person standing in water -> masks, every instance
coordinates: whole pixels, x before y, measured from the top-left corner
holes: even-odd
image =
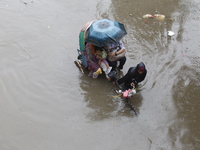
[[[128,71],[125,75],[126,76],[124,76],[116,81],[116,85],[122,90],[126,90],[131,89],[136,86],[137,86],[137,84],[141,82],[145,79],[147,72],[145,65],[143,62],[141,62],[135,67],[130,67]],[[123,83],[123,87],[122,85]]]

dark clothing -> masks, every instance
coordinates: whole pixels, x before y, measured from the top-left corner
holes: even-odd
[[[117,67],[117,61],[108,61],[110,60],[106,59],[109,64],[109,66],[113,67],[112,68],[112,71],[115,71]],[[123,67],[126,61],[126,56],[125,56],[119,60],[118,61],[120,62],[119,65],[119,69],[123,69]]]
[[[119,86],[124,83],[124,85],[123,90],[132,89],[133,87],[132,88],[131,84],[133,81],[136,86],[137,84],[145,79],[147,72],[147,71],[143,62],[141,62],[135,67],[133,67],[129,68],[129,69],[125,76],[124,76],[116,81],[116,84]],[[141,75],[138,71],[138,70],[140,67],[144,67],[144,71]]]

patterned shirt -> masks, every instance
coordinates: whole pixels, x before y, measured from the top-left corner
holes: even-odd
[[[117,43],[111,44],[107,46],[107,49],[111,51],[109,52],[115,52],[121,49],[125,49],[125,47],[121,40]]]

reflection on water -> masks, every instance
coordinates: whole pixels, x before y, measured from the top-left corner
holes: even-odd
[[[92,78],[85,75],[80,78],[80,86],[84,92],[84,93],[81,94],[83,95],[88,107],[94,109],[88,115],[89,118],[93,120],[100,120],[107,119],[111,117],[121,116],[134,117],[134,112],[131,111],[130,107],[123,98],[122,96],[117,96],[120,94],[118,94],[113,90],[117,87],[110,82],[105,79],[104,75],[100,75],[97,79],[92,79]],[[138,114],[141,104],[142,98],[139,92],[141,90],[137,89],[138,93],[135,95],[130,99],[131,103],[134,107]]]
[[[200,112],[198,108],[200,107],[198,100],[200,99],[199,91],[200,72],[199,63],[200,65],[199,38],[200,34],[199,30],[200,26],[200,4],[198,0],[185,1],[181,0],[170,0],[166,1],[155,0],[151,1],[141,0],[133,1],[129,0],[122,3],[120,0],[112,0],[109,11],[110,15],[105,15],[101,12],[98,17],[102,18],[106,17],[124,23],[128,33],[123,40],[128,51],[127,55],[128,59],[125,69],[127,69],[134,64],[136,64],[141,61],[145,62],[148,70],[147,79],[143,86],[142,93],[145,97],[153,97],[154,101],[150,102],[154,104],[151,109],[159,109],[168,110],[167,105],[171,105],[169,110],[166,115],[164,111],[158,113],[164,116],[168,116],[168,120],[164,127],[167,129],[167,134],[171,142],[169,149],[198,149],[200,146],[200,136],[199,131],[200,121],[198,120]],[[162,21],[158,21],[152,18],[142,18],[146,14],[161,14],[165,15],[165,19]],[[167,31],[172,31],[176,34],[171,37],[167,36]],[[151,104],[144,98],[142,104],[144,108],[146,103]],[[163,118],[156,119],[161,122]],[[165,105],[159,105],[159,103],[165,103]],[[164,128],[160,130],[166,131]],[[151,110],[150,114],[154,112]]]
[[[200,134],[200,123],[199,121],[200,115],[199,111],[200,85],[199,81],[200,79],[198,75],[195,70],[185,67],[183,67],[178,73],[176,81],[174,84],[173,91],[173,99],[174,99],[177,110],[177,115],[176,120],[170,129],[171,131],[171,136],[175,143],[177,142],[184,143],[184,149],[198,149],[200,146],[199,140]]]
[[[199,50],[200,6],[199,0],[127,0],[123,1],[117,0],[82,1],[78,0],[71,1],[61,0],[20,0],[16,1],[0,0],[1,29],[0,33],[1,70],[0,74],[1,114],[0,112],[1,126],[0,149],[50,149],[57,149],[61,150],[72,149],[127,149],[174,150],[178,149],[185,150],[192,149],[197,150],[200,146],[199,124],[200,74],[200,54]],[[107,18],[121,22],[125,25],[128,35],[123,38],[127,51],[127,61],[122,72],[126,73],[129,67],[133,66],[142,61],[146,64],[148,72],[146,79],[140,86],[137,93],[130,101],[139,114],[136,118],[121,97],[112,97],[117,94],[112,90],[116,87],[102,76],[95,80],[80,73],[73,63],[77,56],[76,48],[78,47],[78,34],[83,24],[89,20]],[[152,18],[143,19],[142,15],[159,13],[166,16],[165,20],[159,21]],[[173,31],[175,35],[171,37],[166,35],[169,30]]]

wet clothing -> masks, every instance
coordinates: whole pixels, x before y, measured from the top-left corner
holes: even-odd
[[[111,44],[104,48],[108,50],[106,51],[112,52],[110,53],[114,53],[121,49],[125,49],[125,47],[122,41],[121,40],[117,43]],[[106,59],[111,67],[112,67],[112,71],[116,70],[117,65],[117,61],[108,61],[110,60]],[[118,60],[120,62],[119,65],[119,69],[123,69],[123,67],[126,61],[126,57],[124,55],[124,57]]]
[[[96,52],[95,49],[93,49],[91,44],[87,43],[85,47],[85,51],[86,59],[88,66],[88,67],[90,71],[88,76],[92,76],[93,78],[97,78],[99,74],[102,74],[102,68],[105,73],[106,78],[110,79],[109,78],[109,77],[106,72],[108,69],[106,65],[108,65],[108,62],[104,59],[101,60],[101,65],[99,62],[99,57],[98,59],[95,53]],[[105,54],[103,54],[103,50],[101,55],[105,57]]]
[[[112,71],[115,71],[117,67],[117,61],[110,61],[107,59],[106,59],[109,64],[109,66],[113,67],[112,68]],[[126,57],[124,57],[118,60],[119,62],[119,67],[118,65],[119,69],[123,69],[123,67],[126,62]]]
[[[96,57],[92,52],[91,48],[89,44],[86,44],[85,48],[86,58],[88,65],[89,68],[94,72],[96,72],[100,67],[100,65],[98,63],[99,61]]]
[[[134,88],[131,85],[132,82],[136,85],[140,82],[144,80],[146,76],[147,72],[147,71],[143,62],[141,62],[135,67],[133,67],[129,68],[129,69],[125,76],[124,76],[116,81],[116,84],[121,88],[124,90],[130,89]],[[141,75],[138,71],[139,68],[144,68],[144,70],[142,74]],[[124,84],[122,88],[121,85],[121,84]]]

